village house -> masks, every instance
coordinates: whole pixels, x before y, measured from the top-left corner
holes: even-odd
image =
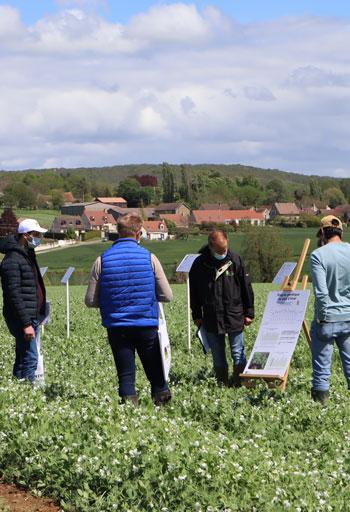
[[[188,228],[189,226],[189,216],[185,215],[177,214],[162,214],[162,219],[166,221],[170,221],[174,223],[176,227],[184,228]]]
[[[274,203],[271,209],[270,214],[270,220],[274,219],[278,216],[282,218],[287,221],[295,221],[299,220],[300,215],[300,211],[298,207],[293,203]]]
[[[162,217],[163,214],[176,214],[185,216],[189,216],[190,214],[190,209],[183,203],[161,203],[155,207],[155,213],[158,217]]]
[[[73,228],[77,236],[89,230],[89,224],[80,216],[61,215],[55,218],[50,231],[55,234],[63,233],[67,233],[69,228]]]
[[[113,215],[104,211],[98,210],[88,210],[83,213],[82,218],[85,224],[89,225],[89,230],[96,230],[108,232],[117,231],[117,223]]]
[[[143,224],[141,237],[145,239],[152,240],[166,240],[168,237],[168,229],[165,221],[161,220],[157,220],[153,221],[144,221]]]
[[[238,225],[243,222],[258,226],[265,225],[265,218],[263,213],[250,210],[193,210],[192,212],[191,219],[192,223],[199,225],[204,223],[223,224],[236,224]]]

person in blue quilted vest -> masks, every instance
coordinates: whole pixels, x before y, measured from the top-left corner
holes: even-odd
[[[117,224],[119,239],[97,259],[92,268],[84,303],[89,307],[99,307],[103,325],[107,330],[109,342],[112,350],[119,382],[119,395],[123,401],[131,400],[137,406],[138,398],[135,386],[136,367],[135,362],[135,352],[137,352],[151,386],[152,399],[156,405],[162,405],[170,401],[171,394],[163,374],[158,334],[159,312],[158,302],[170,302],[172,298],[172,291],[159,260],[139,243],[142,230],[142,218],[136,214],[127,214],[119,217]]]

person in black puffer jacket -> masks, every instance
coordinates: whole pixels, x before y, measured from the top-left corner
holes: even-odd
[[[39,324],[45,313],[46,295],[44,283],[37,263],[34,250],[41,242],[41,233],[47,232],[36,220],[27,219],[18,224],[18,235],[10,235],[0,241],[0,252],[5,254],[0,268],[3,293],[3,314],[9,330],[16,340],[16,353],[13,374],[17,379],[25,379],[34,382],[38,361],[38,356],[36,340],[39,330]]]
[[[194,322],[198,328],[203,327],[205,331],[212,354],[215,374],[218,383],[228,385],[228,366],[225,351],[225,336],[228,334],[232,359],[234,364],[233,370],[232,385],[240,386],[240,374],[244,369],[246,362],[243,333],[244,327],[250,325],[254,317],[254,296],[249,275],[245,268],[239,255],[231,251],[228,247],[228,238],[226,232],[221,230],[213,230],[208,237],[208,245],[199,251],[200,255],[194,262],[189,274],[190,286],[190,303]]]

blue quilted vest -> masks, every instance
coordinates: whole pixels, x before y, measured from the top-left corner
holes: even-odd
[[[102,254],[102,266],[100,279],[99,298],[100,309],[103,326],[107,328],[120,327],[158,327],[158,305],[155,288],[155,278],[151,261],[151,253],[139,245],[136,240],[129,238],[122,238],[114,243],[112,247]]]

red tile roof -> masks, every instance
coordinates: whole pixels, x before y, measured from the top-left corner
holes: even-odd
[[[196,224],[200,224],[204,222],[226,223],[231,221],[238,220],[255,220],[264,221],[265,217],[263,213],[249,210],[195,210],[192,212],[194,220]]]
[[[113,204],[117,203],[126,204],[127,202],[124,198],[120,197],[96,197],[96,201],[103,203],[109,204]]]
[[[299,208],[294,204],[296,203],[275,203],[275,206],[277,211],[279,215],[297,215],[301,214]]]
[[[102,226],[105,224],[111,224],[116,225],[116,221],[114,217],[110,214],[100,210],[89,210],[83,214],[86,218],[91,226]]]
[[[154,232],[152,233],[159,232],[168,232],[168,229],[166,223],[160,220],[155,220],[157,221],[145,221],[143,222],[143,226],[147,233],[148,232]],[[161,225],[165,226],[164,227],[164,229],[160,229]]]

